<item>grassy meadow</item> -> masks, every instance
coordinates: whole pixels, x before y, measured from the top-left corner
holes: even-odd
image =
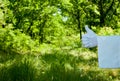
[[[69,37],[64,41],[60,40],[58,41],[59,43],[48,44],[44,43],[40,45],[37,49],[37,51],[28,52],[24,54],[15,52],[8,52],[1,50],[0,53],[0,81],[120,81],[120,70],[118,69],[105,69],[99,68],[98,63],[98,59],[97,48],[90,48],[90,49],[82,47],[80,41],[79,43],[79,38],[80,37],[76,36],[71,37],[73,38]]]

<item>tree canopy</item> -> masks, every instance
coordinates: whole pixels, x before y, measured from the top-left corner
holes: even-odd
[[[119,6],[120,1],[118,0],[105,0],[107,1],[101,0],[45,0],[47,1],[39,0],[22,0],[18,1],[14,0],[3,0],[1,1],[0,2],[0,14],[1,12],[0,21],[1,19],[0,24],[3,29],[9,25],[13,26],[12,27],[12,31],[13,30],[19,29],[19,31],[29,36],[33,39],[35,40],[39,40],[40,43],[47,41],[48,42],[52,41],[50,39],[52,38],[59,37],[66,34],[69,34],[67,35],[73,34],[68,31],[71,31],[80,33],[80,39],[82,35],[82,32],[84,32],[84,25],[88,24],[91,28],[91,26],[102,27],[106,27],[104,26],[110,27],[115,29],[119,27],[120,27],[119,23],[120,19],[120,4]]]

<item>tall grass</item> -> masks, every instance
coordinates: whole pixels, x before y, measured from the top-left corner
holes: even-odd
[[[8,68],[4,67],[1,67],[0,70],[0,81],[10,81],[10,78],[8,72]]]
[[[0,70],[0,81],[36,81],[36,77],[37,73],[36,70],[36,66],[35,68],[33,62],[32,62],[28,59],[24,58],[26,59],[22,60],[15,61],[13,64],[10,65],[6,68],[2,67]]]
[[[80,63],[83,64],[81,63],[86,63],[85,65],[86,65],[90,66],[83,60],[85,60],[84,58],[80,57],[80,58],[69,55],[61,54],[45,54],[47,55],[43,55],[43,57],[44,61],[45,61],[50,64],[50,67],[42,73],[40,73],[39,78],[40,81],[112,81],[110,77],[103,72],[99,70],[91,69],[93,68],[87,69],[87,70],[82,67],[84,66],[79,66],[78,68],[78,64]],[[92,59],[92,61],[90,58],[91,64],[92,66],[93,64],[92,62],[96,61],[96,59]],[[61,59],[62,58],[64,59]]]
[[[97,55],[93,52],[89,50],[83,49],[73,48],[73,49],[66,50],[68,49],[57,50],[43,54],[42,56],[41,53],[38,57],[38,55],[21,55],[15,56],[13,60],[13,57],[12,59],[7,57],[5,60],[0,62],[0,81],[114,81],[118,80],[119,81],[119,73],[117,74],[113,73],[113,71],[110,72],[105,70],[99,69],[97,63],[98,63],[97,59]],[[73,55],[73,53],[75,54],[76,52],[76,55]]]

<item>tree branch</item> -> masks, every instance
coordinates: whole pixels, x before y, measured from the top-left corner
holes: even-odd
[[[112,8],[114,4],[114,0],[113,0],[111,4],[104,14],[104,17],[106,17],[106,16]]]

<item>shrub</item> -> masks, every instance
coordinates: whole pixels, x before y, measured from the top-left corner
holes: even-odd
[[[1,37],[0,42],[1,50],[4,50],[8,52],[12,51],[21,52],[19,53],[25,52],[32,51],[32,50],[35,46],[35,42],[28,36],[22,33],[18,30],[14,30],[14,31],[9,28],[0,28],[0,39]]]

